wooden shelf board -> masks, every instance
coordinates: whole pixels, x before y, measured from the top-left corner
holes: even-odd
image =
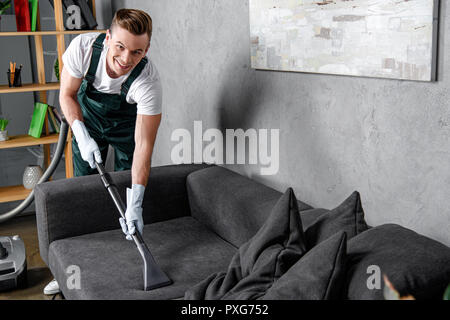
[[[41,136],[41,138],[35,138],[31,136],[27,135],[21,135],[13,136],[9,137],[9,140],[3,141],[0,142],[0,149],[14,148],[19,147],[38,145],[45,144],[50,144],[58,142],[59,134],[53,134],[46,136]]]
[[[0,93],[17,93],[24,92],[41,91],[54,90],[58,90],[60,87],[59,81],[58,83],[49,83],[41,84],[37,83],[29,84],[24,84],[20,87],[10,87],[7,85],[0,85]]]
[[[24,188],[22,184],[18,186],[12,186],[0,187],[0,203],[14,201],[23,200],[30,194],[32,190]]]
[[[66,30],[62,31],[50,30],[49,31],[45,31],[25,32],[0,32],[0,36],[33,36],[52,35],[79,34],[95,32],[106,33],[106,30]]]

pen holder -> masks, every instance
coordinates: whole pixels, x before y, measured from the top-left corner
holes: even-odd
[[[10,87],[18,87],[22,86],[21,75],[21,71],[22,70],[18,69],[14,72],[7,71],[8,81],[9,88]]]
[[[14,87],[20,87],[22,86],[21,75],[21,69],[17,69],[15,72],[14,83]]]
[[[13,87],[14,83],[14,79],[15,73],[13,72],[7,71],[8,83],[9,87]]]

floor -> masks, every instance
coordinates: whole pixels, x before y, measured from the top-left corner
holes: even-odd
[[[35,214],[28,214],[25,216],[19,216],[0,224],[0,236],[8,236],[19,235],[25,243],[28,269],[27,272],[28,282],[28,286],[24,289],[0,292],[0,300],[59,300],[64,298],[59,294],[52,296],[43,295],[43,289],[53,278],[52,274],[40,256]]]

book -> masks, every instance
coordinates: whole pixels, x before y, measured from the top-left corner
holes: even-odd
[[[66,11],[67,11],[68,8],[72,6],[78,6],[76,7],[80,8],[80,17],[79,17],[81,21],[80,29],[87,29],[88,27],[81,11],[81,9],[79,5],[72,0],[64,0],[62,1]],[[67,12],[67,14],[69,17],[74,13]],[[67,19],[66,21],[66,29],[67,27]]]
[[[43,125],[45,120],[45,116],[47,112],[47,109],[48,105],[44,103],[39,102],[35,102],[32,118],[29,129],[28,134],[28,135],[32,136],[36,138],[40,138],[42,131]]]
[[[31,24],[31,31],[36,31],[37,19],[38,4],[38,0],[29,0],[29,5]]]
[[[52,109],[53,114],[54,114],[57,121],[60,127],[63,118],[61,114],[56,107],[52,106],[48,106]]]
[[[48,108],[47,109],[49,122],[53,130],[53,132],[58,133],[60,132],[60,126],[58,122],[57,121],[52,109],[52,106],[48,106]]]
[[[14,0],[14,7],[16,20],[17,32],[31,31],[31,25],[30,18],[29,5],[28,0]]]
[[[74,0],[76,4],[80,7],[81,13],[83,18],[86,22],[89,29],[95,29],[98,25],[94,16],[91,10],[86,1],[87,0]]]
[[[70,28],[68,28],[67,23],[70,16],[70,15],[67,14],[67,7],[69,7],[71,5],[75,5],[75,3],[71,0],[64,0],[62,1],[63,9],[62,7],[63,15],[63,20],[64,26],[66,30],[73,30]],[[81,26],[80,29],[86,29],[87,26],[81,14],[80,18],[81,22]],[[53,0],[49,0],[49,1],[51,5],[53,9],[54,7],[54,2]],[[80,15],[81,13],[81,8],[80,10]]]

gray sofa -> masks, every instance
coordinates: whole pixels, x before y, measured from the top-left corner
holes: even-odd
[[[251,239],[265,222],[282,193],[222,167],[201,164],[197,165],[173,165],[152,168],[143,204],[145,225],[143,236],[158,264],[173,281],[172,285],[146,292],[142,290],[142,262],[133,242],[126,241],[118,223],[118,212],[98,175],[48,182],[35,187],[35,196],[40,254],[57,280],[66,299],[182,299],[186,291],[212,274],[225,271],[239,247]],[[399,291],[413,294],[417,297],[439,299],[450,280],[450,248],[398,225],[385,225],[369,229],[347,239],[345,282],[340,297],[344,299],[383,299],[382,288],[368,288],[368,266],[377,265],[387,272]],[[339,214],[326,209],[312,207],[301,201],[297,201],[303,228],[311,240],[321,230],[327,227],[322,215]],[[110,173],[124,200],[125,188],[130,186],[130,171]],[[69,266],[78,266],[80,271],[80,287],[67,286],[73,271]],[[318,243],[308,243],[310,249]]]

